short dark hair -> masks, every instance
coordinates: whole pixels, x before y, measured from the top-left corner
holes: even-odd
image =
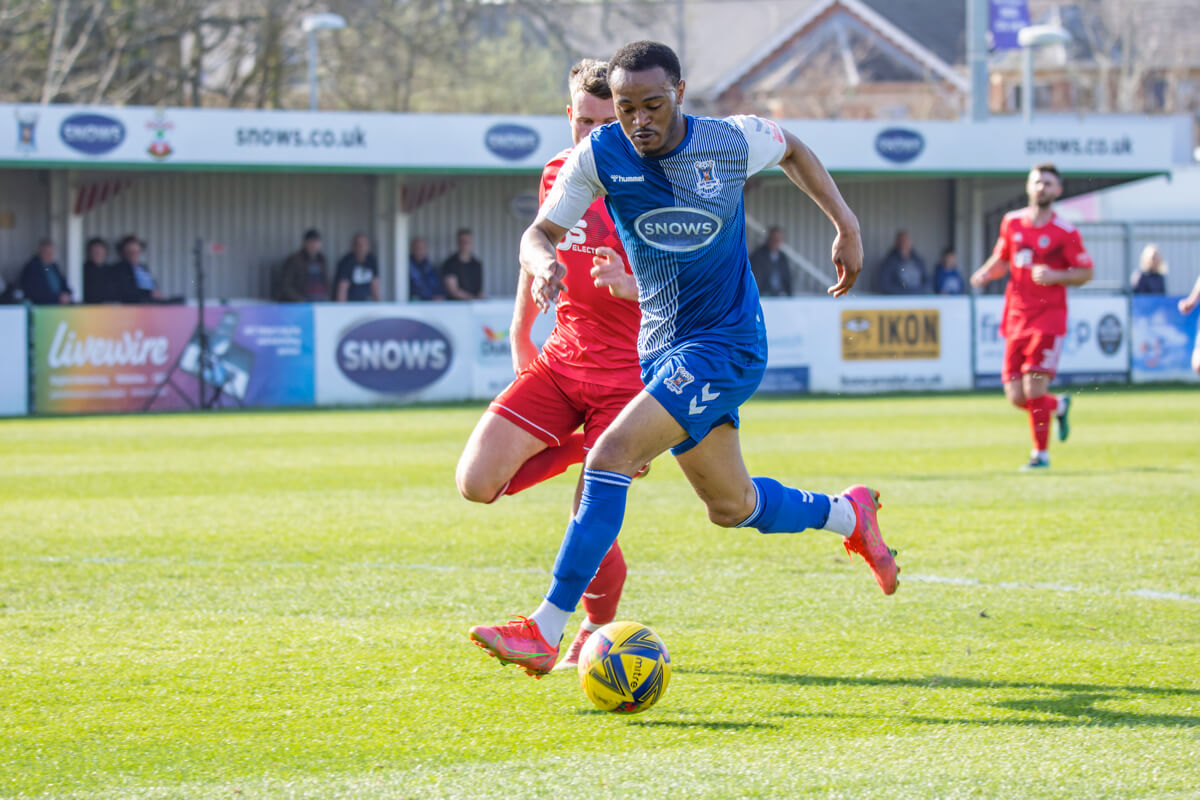
[[[612,99],[612,93],[608,81],[609,62],[586,58],[573,65],[569,73],[569,91],[572,97],[579,90],[603,100]]]
[[[54,245],[54,241],[48,237],[44,237],[38,240],[37,249],[39,250],[45,247]]]
[[[314,228],[309,228],[305,233],[303,237],[304,241],[316,240],[320,240],[321,236],[318,230]]]
[[[1043,162],[1035,165],[1034,164],[1033,171],[1040,172],[1046,172],[1054,175],[1059,182],[1062,183],[1062,176],[1055,164],[1051,162]]]
[[[620,69],[629,72],[641,72],[656,68],[662,68],[672,84],[678,84],[681,78],[681,66],[677,55],[671,48],[660,42],[643,40],[629,43],[623,46],[614,54],[609,63],[610,71]]]
[[[472,229],[466,227],[462,227],[457,230],[456,234],[456,238],[461,236],[465,234],[469,235],[473,235]]]
[[[117,245],[117,251],[122,254],[129,243],[136,243],[144,249],[145,245],[136,235],[128,234],[120,239]]]
[[[100,237],[92,237],[87,241],[85,249],[89,250],[96,245],[100,245],[105,247],[106,251],[108,250],[108,244],[106,240]]]

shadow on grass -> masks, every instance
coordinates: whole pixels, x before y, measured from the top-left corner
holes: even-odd
[[[702,719],[689,720],[685,719],[664,719],[660,716],[646,717],[639,715],[615,715],[622,718],[626,724],[644,727],[655,727],[718,731],[738,731],[762,729],[776,729],[780,727],[778,724],[766,722],[738,721]],[[611,715],[610,713],[596,708],[575,710],[576,715],[602,717]]]
[[[750,681],[817,687],[868,687],[952,690],[1028,690],[1060,694],[1054,696],[984,702],[993,708],[1057,718],[1047,719],[1016,717],[1004,719],[935,717],[897,713],[896,718],[918,723],[943,725],[948,723],[987,726],[1089,726],[1122,727],[1146,726],[1200,728],[1200,716],[1176,714],[1150,714],[1107,710],[1096,707],[1097,703],[1112,700],[1126,700],[1133,696],[1168,698],[1200,697],[1200,690],[1187,688],[1155,687],[1135,685],[1105,685],[1008,681],[989,681],[937,675],[917,678],[849,677],[779,673],[676,668],[676,672],[744,679]],[[776,715],[787,717],[849,717],[878,718],[879,714],[861,715],[850,713],[807,713],[782,711]]]
[[[645,727],[663,727],[715,731],[736,731],[778,729],[779,725],[772,723],[737,721],[694,721],[674,719],[647,719],[633,718],[627,724]]]

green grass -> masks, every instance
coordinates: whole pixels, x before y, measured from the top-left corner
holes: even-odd
[[[1026,422],[997,395],[754,402],[744,410],[743,444],[751,470],[806,488],[831,491],[862,480],[883,491],[882,528],[904,568],[899,594],[883,598],[861,562],[849,562],[831,533],[772,536],[713,528],[669,457],[633,488],[622,544],[631,569],[621,615],[653,626],[671,648],[675,675],[660,705],[635,718],[592,711],[571,675],[534,681],[483,656],[465,637],[467,627],[533,609],[562,533],[576,472],[489,507],[467,504],[453,490],[452,467],[480,408],[4,421],[0,437],[0,796],[94,798],[697,797],[1197,797],[1200,722],[1200,394],[1178,391],[1088,392],[1074,404],[1072,442],[1054,448],[1051,474],[1017,474],[1028,450]]]

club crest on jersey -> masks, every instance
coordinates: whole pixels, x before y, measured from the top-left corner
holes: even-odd
[[[679,366],[671,377],[666,379],[664,383],[670,391],[678,395],[682,394],[685,387],[694,382],[695,378],[684,366]]]
[[[698,174],[696,191],[699,196],[705,198],[714,198],[720,193],[722,186],[720,179],[715,176],[715,169],[716,165],[714,160],[709,160],[693,162]]]
[[[1050,237],[1046,235],[1041,235],[1038,240],[1038,246],[1041,248],[1045,248],[1049,246],[1050,242]]]

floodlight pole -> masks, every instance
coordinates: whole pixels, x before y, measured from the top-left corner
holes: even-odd
[[[1034,50],[1038,47],[1056,44],[1065,44],[1071,40],[1070,34],[1059,25],[1033,25],[1021,29],[1018,33],[1018,43],[1022,49],[1022,114],[1024,123],[1031,123],[1034,106]]]
[[[307,56],[308,64],[309,110],[316,111],[318,107],[318,89],[317,66],[318,51],[317,47],[316,30],[311,28],[307,33],[308,45],[308,52]]]
[[[1022,118],[1025,123],[1031,123],[1033,114],[1034,72],[1033,46],[1022,47],[1022,75],[1021,92]]]
[[[317,66],[318,56],[317,31],[324,30],[336,30],[344,28],[346,24],[345,19],[339,15],[331,13],[317,13],[304,16],[301,21],[301,28],[308,36],[308,56],[309,110],[315,112],[318,108],[318,87]]]

